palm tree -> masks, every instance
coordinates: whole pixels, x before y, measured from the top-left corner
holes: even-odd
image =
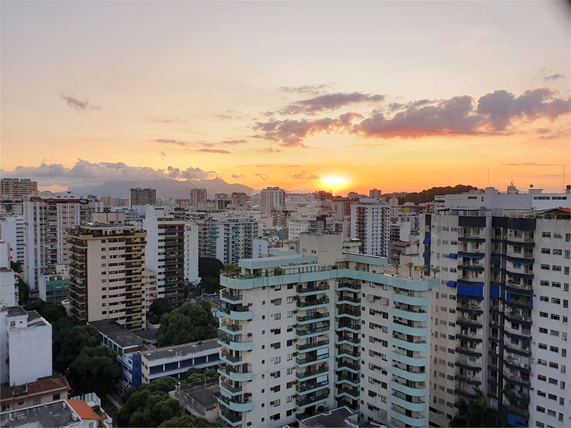
[[[405,264],[405,267],[409,269],[409,276],[411,279],[412,275],[412,271],[414,268],[414,264],[413,262],[409,262]]]
[[[430,271],[433,272],[434,276],[434,278],[436,278],[436,274],[440,272],[440,271],[438,267],[431,267]]]
[[[426,271],[426,269],[424,265],[418,265],[420,266],[415,266],[415,271],[418,271],[420,274],[421,280],[422,278],[422,277]]]
[[[395,262],[391,265],[395,268],[397,276],[399,273],[399,269],[401,266],[399,262]]]

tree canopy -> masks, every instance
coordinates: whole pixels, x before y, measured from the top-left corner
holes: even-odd
[[[437,195],[455,194],[459,194],[471,191],[472,190],[477,190],[477,188],[473,186],[467,185],[457,185],[453,187],[452,186],[440,187],[435,187],[419,192],[408,193],[405,197],[399,199],[399,204],[403,204],[406,202],[412,202],[416,204],[430,202],[434,201],[434,197]]]
[[[497,410],[489,408],[488,399],[481,391],[476,391],[477,396],[479,397],[468,403],[464,401],[459,401],[459,412],[457,416],[451,420],[449,426],[452,427],[502,427],[507,426],[506,422]]]
[[[53,362],[54,370],[63,374],[69,368],[71,363],[75,361],[79,356],[83,347],[95,347],[99,345],[99,335],[97,329],[91,326],[74,326],[71,317],[58,319],[56,323],[52,324],[53,332]]]
[[[163,298],[158,298],[160,299],[153,300],[155,301],[151,304],[149,309],[152,314],[156,316],[159,320],[165,313],[169,313],[170,312],[174,309],[167,299]]]
[[[50,303],[43,301],[39,301],[27,306],[27,311],[36,311],[51,324],[56,323],[59,319],[68,317],[66,310],[61,304],[57,303]]]
[[[181,408],[177,400],[169,398],[168,392],[174,390],[179,382],[175,379],[170,377],[166,377],[155,380],[150,384],[143,385],[139,391],[128,391],[129,394],[121,409],[117,411],[116,418],[117,422],[120,427],[157,427],[164,422],[180,417],[181,413]]]
[[[94,347],[86,347],[82,348],[80,354],[70,365],[67,373],[70,381],[76,394],[82,394],[94,392],[100,397],[104,397],[108,393],[114,388],[114,382],[121,377],[122,373],[121,368],[115,364],[117,355],[115,351],[107,347],[100,346]]]
[[[213,258],[199,258],[199,276],[202,278],[211,278],[220,279],[220,273],[224,268],[224,264],[220,260]]]
[[[197,368],[190,368],[186,374],[186,378],[180,383],[185,384],[190,384],[198,382],[202,382],[210,379],[214,379],[219,377],[218,371],[211,369],[207,369],[203,371]]]
[[[176,417],[164,422],[159,425],[159,427],[216,427],[217,425],[209,422],[204,418],[200,418],[202,417],[197,418],[189,416],[183,416],[181,417]]]
[[[210,304],[206,301],[201,301],[198,303],[185,303],[180,309],[164,314],[161,318],[161,325],[157,332],[157,338],[159,347],[188,343],[217,337],[219,322],[217,318],[212,314]]]

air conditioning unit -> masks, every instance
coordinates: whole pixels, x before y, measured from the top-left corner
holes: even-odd
[[[292,354],[294,357],[297,356],[298,353],[296,352],[295,352]]]
[[[252,307],[253,305],[253,303],[248,303],[248,307]]]

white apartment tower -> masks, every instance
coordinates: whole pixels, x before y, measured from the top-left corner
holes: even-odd
[[[361,247],[360,251],[362,254],[387,257],[390,240],[391,224],[390,220],[391,214],[391,209],[390,205],[382,203],[375,199],[361,199],[360,203],[351,205],[351,238],[361,240]]]
[[[263,212],[269,214],[275,209],[285,206],[285,202],[286,192],[278,187],[268,187],[260,191],[260,205]]]
[[[146,232],[137,230],[136,226],[125,225],[123,221],[123,213],[94,213],[94,223],[84,225],[69,232],[70,252],[70,292],[69,297],[72,315],[81,324],[107,319],[116,321],[130,330],[140,330],[145,328],[145,258],[144,253]]]
[[[537,192],[522,195],[515,193],[498,195],[496,191],[489,195],[473,195],[483,208],[470,206],[473,199],[453,197],[469,206],[451,206],[436,215],[426,215],[423,222],[421,251],[425,267],[438,267],[440,283],[432,307],[432,353],[430,426],[446,426],[457,413],[456,405],[459,400],[469,401],[477,398],[477,390],[482,391],[492,407],[505,416],[508,426],[564,427],[571,423],[568,367],[571,363],[569,353],[569,290],[571,262],[571,211],[567,194],[547,195]],[[556,207],[540,210],[528,210],[535,201],[544,206],[548,204]],[[486,200],[496,206],[492,210],[483,206]]]
[[[92,212],[102,210],[102,204],[96,201],[91,201],[66,192],[45,197],[32,197],[24,203],[25,240],[26,244],[25,263],[25,280],[31,290],[36,290],[39,283],[40,275],[45,272],[50,273],[56,271],[56,265],[69,265],[68,231],[80,225],[91,221]]]
[[[431,368],[429,356],[430,340],[428,326],[431,304],[431,289],[438,281],[427,278],[400,276],[388,270],[385,258],[345,252],[341,234],[326,233],[306,234],[300,236],[300,253],[273,250],[275,257],[239,260],[241,273],[222,275],[221,282],[222,317],[219,331],[220,355],[225,366],[220,369],[221,417],[228,426],[278,427],[290,424],[329,409],[346,406],[360,412],[362,420],[386,425],[423,427],[428,425],[428,374]]]
[[[1,239],[10,243],[11,260],[15,262],[21,262],[25,264],[25,228],[24,217],[23,216],[8,216],[3,219],[0,219],[0,239]]]
[[[229,218],[219,217],[217,218],[210,218],[197,222],[198,232],[198,256],[201,258],[215,258],[227,264],[237,264],[241,258],[253,258],[253,240],[259,237],[258,226],[258,222],[254,219],[250,217],[243,217]]]
[[[184,273],[185,281],[193,283],[198,283],[200,279],[198,271],[199,249],[199,242],[198,238],[199,234],[199,228],[197,224],[193,223],[186,223],[184,227]]]
[[[148,206],[143,226],[147,233],[147,245],[145,251],[146,267],[157,272],[157,286],[158,298],[166,298],[171,305],[178,306],[184,302],[185,256],[185,220],[178,220],[172,215],[168,214],[165,208]]]

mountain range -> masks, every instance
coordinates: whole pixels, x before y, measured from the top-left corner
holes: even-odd
[[[153,188],[157,190],[157,197],[165,199],[170,198],[189,198],[189,193],[192,188],[203,188],[207,190],[208,194],[208,198],[214,199],[215,193],[226,193],[230,195],[233,192],[242,192],[251,195],[254,190],[248,186],[236,183],[228,183],[219,178],[209,179],[178,181],[173,179],[163,179],[135,180],[109,180],[99,187],[93,188],[85,186],[70,188],[72,192],[92,194],[98,197],[107,196],[122,198],[129,198],[129,189],[134,188]]]

